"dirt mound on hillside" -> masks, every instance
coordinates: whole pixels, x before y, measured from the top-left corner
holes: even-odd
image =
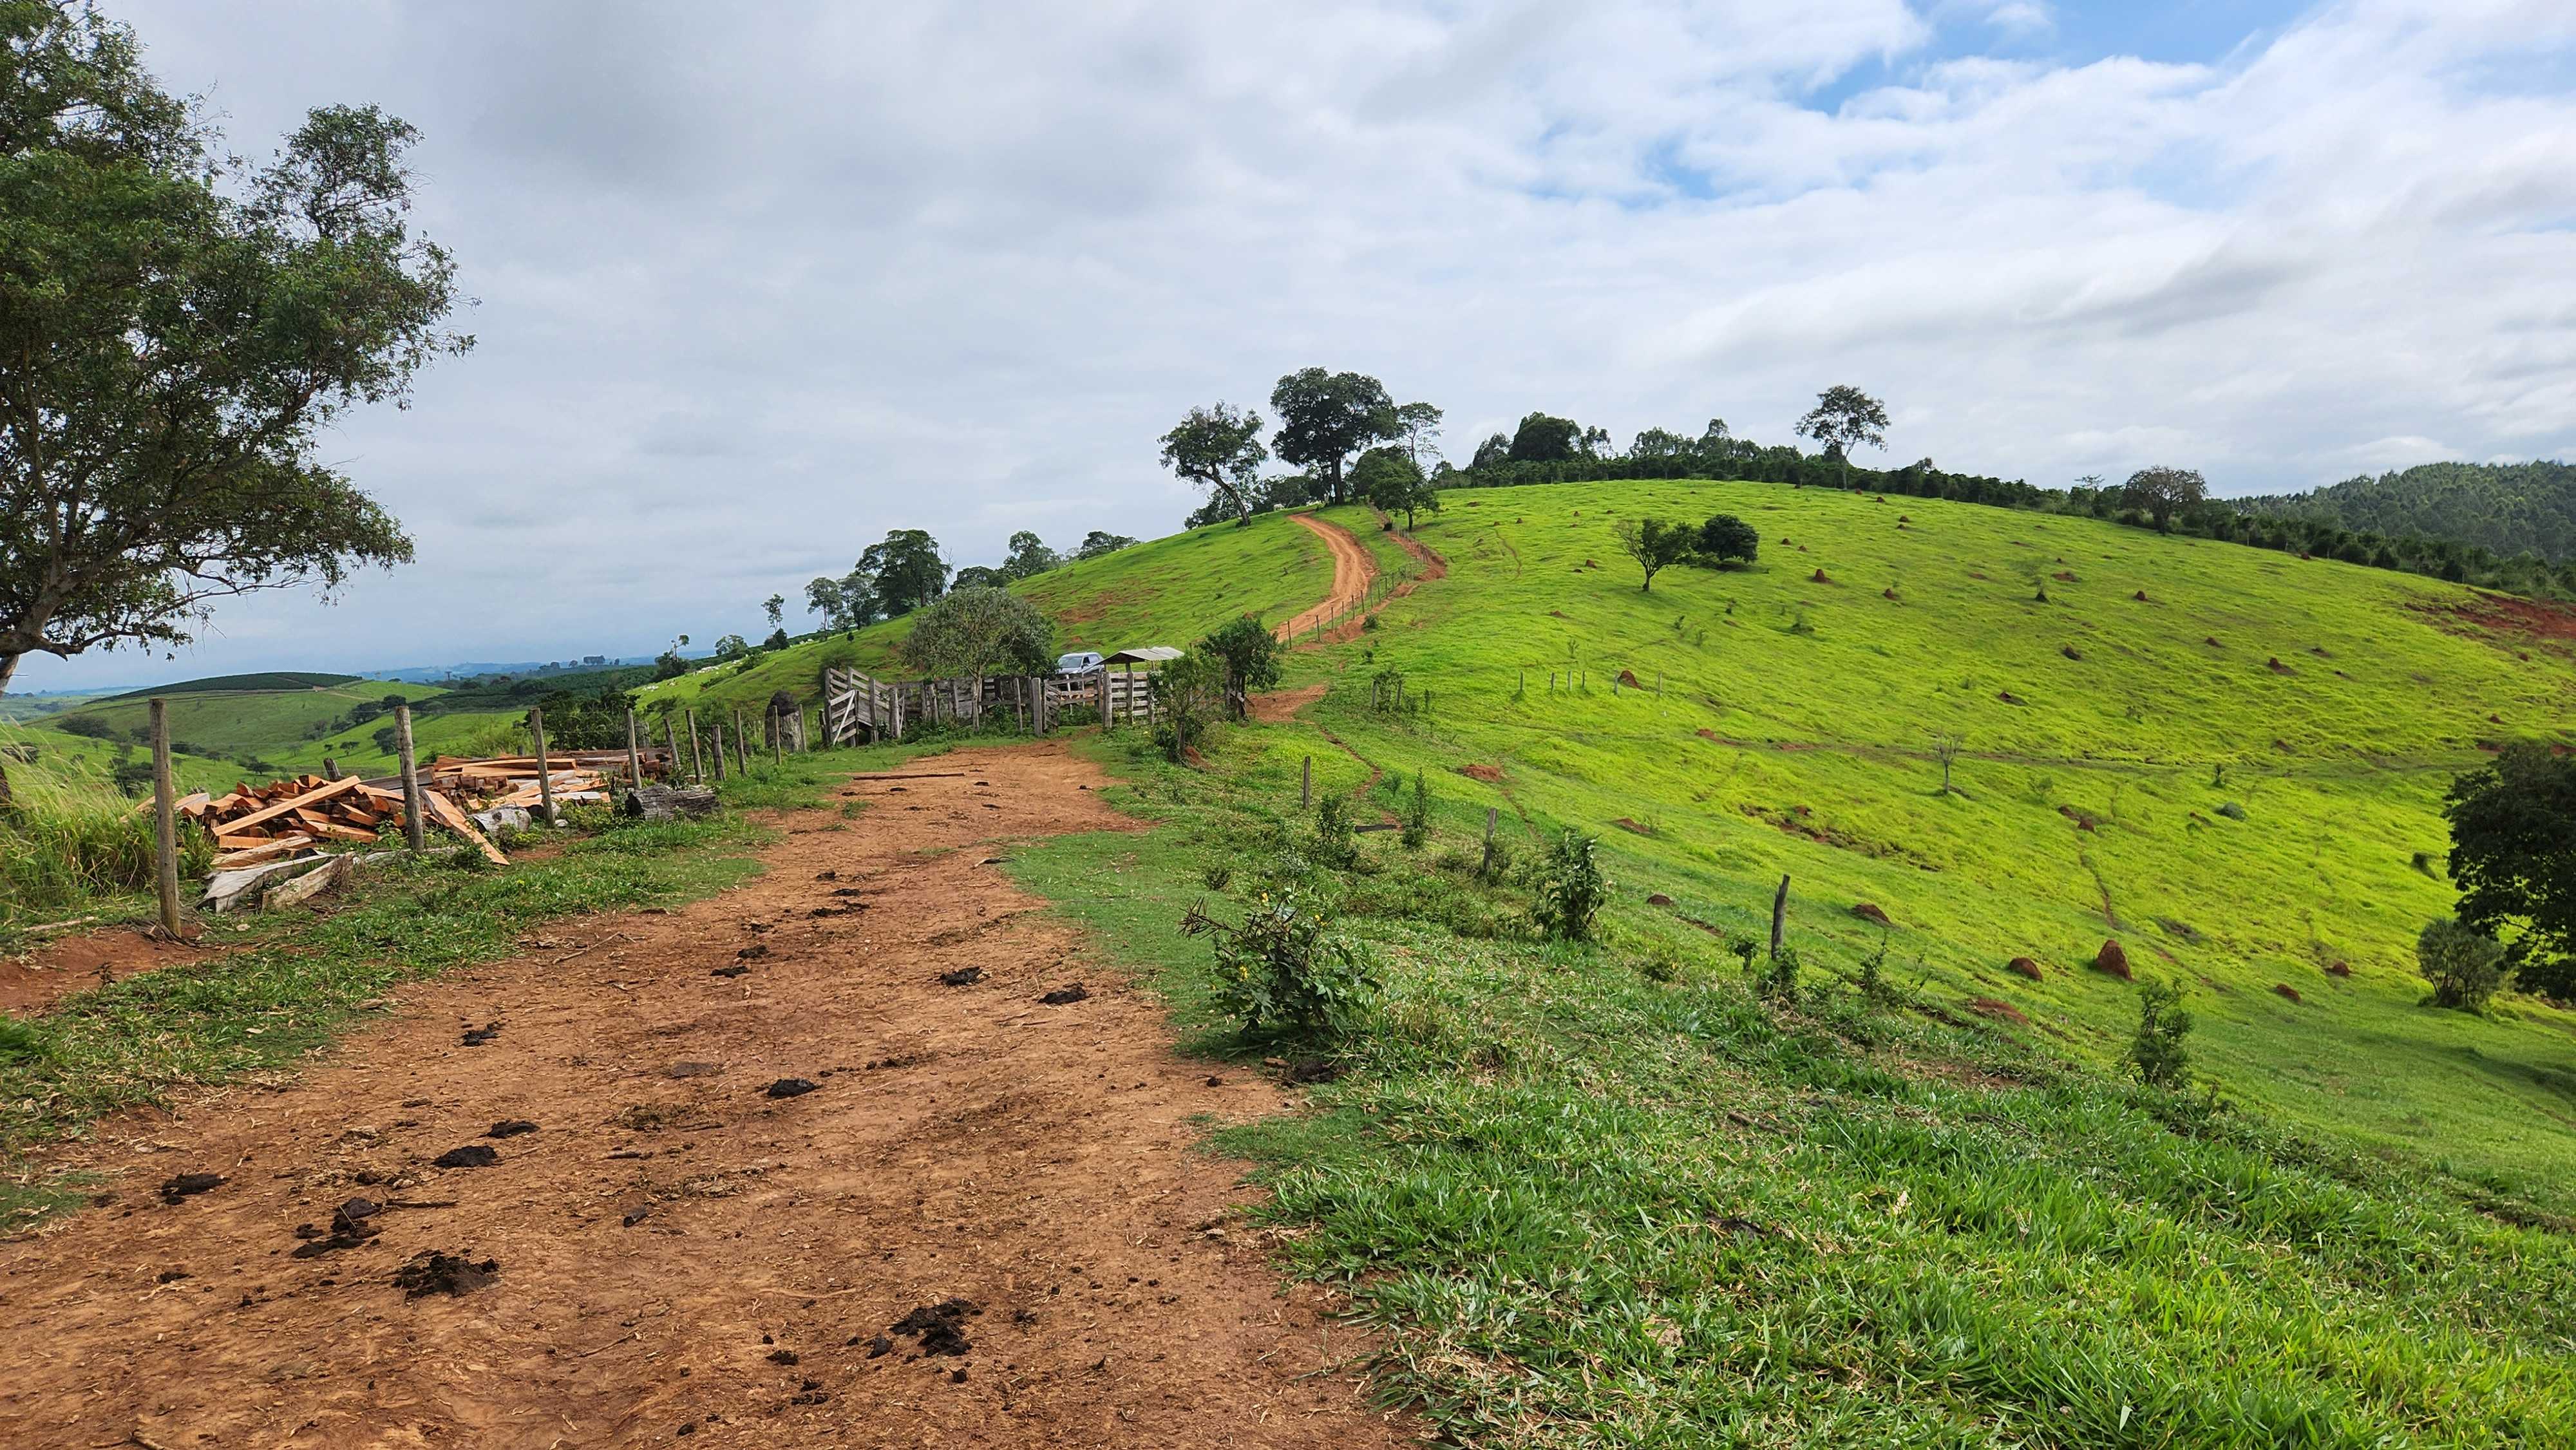
[[[1864,901],[1856,904],[1851,909],[1851,913],[1856,917],[1883,926],[1891,926],[1892,923],[1884,910],[1873,903]]]
[[[2105,940],[2093,963],[2095,970],[2126,981],[2134,979],[2129,959],[2124,949],[2116,939]]]
[[[1501,766],[1493,764],[1470,763],[1458,767],[1461,774],[1483,782],[1496,783],[1504,779],[1504,771]]]
[[[2027,956],[2016,956],[2007,965],[2008,971],[2034,981],[2043,980],[2043,970],[2035,960]]]
[[[2013,1005],[1992,998],[1975,998],[1969,1004],[1969,1010],[1980,1016],[2024,1026],[2030,1025],[2026,1014]]]

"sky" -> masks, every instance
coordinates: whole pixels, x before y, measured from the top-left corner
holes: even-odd
[[[95,688],[246,669],[339,669],[654,652],[675,635],[765,634],[759,601],[801,591],[895,527],[929,528],[955,565],[996,562],[1011,532],[1168,534],[1198,500],[1156,465],[1156,438],[1194,404],[1265,405],[1279,375],[1309,365],[1359,370],[1445,410],[1452,457],[1537,408],[1629,437],[1648,425],[1781,441],[1824,386],[1850,382],[1886,400],[1893,422],[1883,457],[2055,485],[2160,463],[2200,468],[2222,495],[2293,490],[2416,462],[2566,457],[2576,436],[2576,7],[2559,0],[2057,3],[2046,0],[1610,0],[1507,4],[1101,0],[1091,4],[398,0],[107,0],[170,89],[204,96],[236,152],[260,156],[314,104],[377,102],[419,127],[417,226],[457,254],[477,348],[424,374],[410,407],[351,415],[321,452],[392,509],[416,539],[417,563],[359,577],[331,604],[303,591],[231,601],[175,661],[124,653],[26,661],[17,689]]]

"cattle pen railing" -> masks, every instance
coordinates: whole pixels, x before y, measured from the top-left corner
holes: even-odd
[[[1166,709],[1156,700],[1153,672],[1104,666],[1080,673],[882,680],[852,668],[830,667],[824,671],[822,716],[826,743],[837,746],[903,739],[909,731],[950,723],[975,728],[1007,715],[1015,729],[1033,735],[1048,735],[1068,710],[1089,709],[1103,725],[1157,723]]]

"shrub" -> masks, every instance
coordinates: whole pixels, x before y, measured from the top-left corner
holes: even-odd
[[[2418,936],[2417,951],[2420,973],[2434,988],[2432,1003],[2439,1007],[2474,1011],[2482,1008],[2503,981],[2505,949],[2491,937],[2450,917],[2430,921]]]
[[[1232,865],[1224,861],[1215,861],[1205,867],[1202,872],[1202,880],[1205,887],[1212,891],[1223,892],[1232,880]]]
[[[1331,922],[1292,886],[1274,895],[1265,893],[1239,925],[1229,925],[1208,914],[1203,905],[1194,905],[1181,924],[1186,935],[1213,937],[1217,972],[1216,1004],[1249,1032],[1263,1031],[1309,1038],[1337,1038],[1360,1027],[1376,1003],[1381,984],[1366,956],[1331,930]]]
[[[1339,795],[1328,794],[1317,801],[1310,853],[1317,863],[1333,869],[1348,869],[1357,859],[1357,848],[1346,801]]]
[[[1402,844],[1409,850],[1420,850],[1428,841],[1430,816],[1425,773],[1418,770],[1411,802],[1403,819],[1401,836]]]
[[[2188,1059],[2183,1043],[2193,1024],[2190,1014],[2180,1006],[2182,991],[2168,983],[2152,980],[2142,985],[2139,992],[2140,1019],[2125,1059],[2143,1082],[2153,1088],[2179,1087],[2186,1079]]]
[[[1155,672],[1152,678],[1154,705],[1160,720],[1152,733],[1155,743],[1173,763],[1181,763],[1202,738],[1221,693],[1224,664],[1203,652],[1184,656]]]
[[[1769,964],[1757,980],[1756,987],[1760,994],[1794,1002],[1798,995],[1798,977],[1801,965],[1799,955],[1793,947],[1784,945],[1769,959]]]
[[[1883,930],[1875,948],[1862,959],[1860,976],[1858,984],[1864,998],[1874,1004],[1887,1002],[1894,997],[1894,990],[1885,980],[1884,967],[1889,948],[1888,934]]]
[[[1606,902],[1609,886],[1597,862],[1595,838],[1570,830],[1559,837],[1536,868],[1533,916],[1544,935],[1570,940],[1588,939],[1601,906]]]
[[[1197,652],[1222,661],[1225,689],[1230,701],[1242,694],[1270,689],[1278,683],[1280,642],[1257,617],[1244,613],[1201,639]]]

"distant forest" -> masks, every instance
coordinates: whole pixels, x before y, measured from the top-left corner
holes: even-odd
[[[2348,530],[2389,536],[2415,534],[2477,544],[2504,558],[2528,551],[2559,565],[2576,558],[2576,467],[2555,461],[2506,464],[2434,463],[2373,477],[2363,476],[2304,494],[2241,498],[2232,501],[2243,512],[2328,521]]]

